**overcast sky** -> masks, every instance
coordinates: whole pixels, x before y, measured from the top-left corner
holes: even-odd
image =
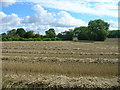
[[[73,29],[74,27],[83,26],[87,26],[90,20],[101,19],[109,23],[110,25],[110,30],[117,30],[118,28],[118,1],[120,0],[0,0],[0,4],[2,7],[1,11],[0,12],[0,22],[0,27],[2,26],[0,33],[3,32],[5,32],[14,28],[18,28],[21,27],[27,30],[34,30],[35,32],[39,32],[40,34],[44,34],[44,32],[50,28],[54,28],[57,33],[70,29]]]

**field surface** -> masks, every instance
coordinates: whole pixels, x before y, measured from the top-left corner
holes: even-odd
[[[2,44],[2,58],[3,80],[3,88],[51,88],[53,89],[58,88],[56,89],[65,88],[108,88],[119,87],[118,78],[118,40],[116,39],[108,39],[104,42],[93,42],[81,41],[77,42],[69,41],[19,41],[1,42]]]

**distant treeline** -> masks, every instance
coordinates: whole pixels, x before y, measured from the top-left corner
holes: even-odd
[[[120,38],[120,30],[110,30],[112,31],[108,31],[108,36],[106,37],[111,38]]]
[[[120,38],[120,35],[119,30],[115,30],[109,31],[109,24],[100,19],[96,19],[98,20],[94,20],[89,22],[87,27],[85,26],[83,26],[77,27],[73,29],[69,29],[69,31],[66,31],[56,34],[55,30],[52,28],[48,29],[50,30],[45,31],[45,35],[41,35],[38,33],[34,33],[34,31],[27,31],[22,28],[14,29],[11,30],[6,33],[2,33],[1,35],[2,39],[2,41],[56,41],[63,40],[61,41],[70,40],[85,40],[100,41],[104,41],[107,37],[110,38]]]

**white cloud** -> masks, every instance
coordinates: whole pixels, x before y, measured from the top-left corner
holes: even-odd
[[[7,6],[12,4],[16,2],[29,2],[38,3],[42,6],[50,8],[52,8],[56,9],[69,11],[79,13],[83,13],[95,15],[100,16],[105,16],[118,17],[118,13],[117,11],[118,7],[117,3],[118,5],[119,0],[23,0],[25,1],[21,0],[0,0],[0,1],[2,4],[2,6]]]
[[[2,20],[2,21],[1,25],[5,28],[9,28],[9,29],[16,26],[17,28],[20,24],[21,26],[21,19],[23,24],[25,25],[23,27],[27,30],[31,30],[38,31],[44,33],[44,31],[49,29],[50,28],[55,28],[56,32],[61,32],[68,29],[80,26],[87,26],[87,23],[80,19],[77,19],[71,16],[67,11],[79,13],[83,13],[95,15],[100,16],[109,16],[116,17],[118,16],[117,11],[117,7],[116,4],[118,3],[114,1],[116,0],[31,0],[31,2],[34,2],[38,4],[31,8],[37,12],[32,16],[26,16],[23,20],[18,17],[19,16],[15,14],[7,15],[3,12],[0,12],[0,20]],[[116,22],[112,20],[108,21],[110,24],[110,29],[116,29],[118,26]],[[62,10],[58,13],[56,13],[53,11],[54,12],[49,12],[42,7],[54,8],[52,9],[57,9]],[[10,0],[13,2],[7,2],[10,4],[4,3],[3,6],[7,6],[12,4],[15,3],[15,0]],[[95,3],[90,3],[93,2]]]
[[[1,23],[0,21],[0,27],[1,25],[3,30],[6,28],[10,28],[14,27],[18,25],[20,25],[20,20],[22,20],[18,17],[19,16],[15,14],[7,15],[3,12],[0,12],[0,19]]]
[[[74,27],[68,27],[70,28],[66,27],[53,27],[57,33],[57,34],[68,30],[70,29],[74,29]]]
[[[118,22],[116,21],[110,20],[109,22],[111,25],[111,27],[118,27]]]
[[[40,34],[45,35],[45,31],[49,30],[50,28],[54,28],[57,34],[61,32],[64,32],[66,30],[73,29],[75,27],[58,27],[47,25],[41,25],[29,24],[29,26],[25,26],[21,27],[24,28],[26,30],[34,30],[36,32],[40,32]]]
[[[77,19],[73,17],[68,13],[64,11],[60,11],[62,12],[58,13],[58,17],[60,17],[56,19],[55,26],[62,27],[70,27],[83,26],[87,24],[83,21],[79,19]]]
[[[115,0],[113,0],[75,0],[78,2],[111,2]],[[35,2],[33,3],[38,3],[42,1],[71,1],[72,2],[74,0],[33,0],[35,1],[31,0],[24,0],[26,1]]]
[[[11,5],[17,1],[15,0],[0,0],[0,6],[7,6]]]
[[[110,25],[110,30],[118,30],[118,21],[109,20],[108,22]]]
[[[84,1],[93,2],[108,2],[106,3],[114,2],[115,3],[116,1],[116,4],[119,0],[114,1],[116,0],[86,0]]]
[[[45,31],[49,29],[50,28],[52,28],[48,25],[43,25],[31,24],[27,25],[29,26],[24,26],[21,28],[25,28],[23,29],[30,31],[28,30],[33,30],[35,32],[40,32],[40,34],[45,34]]]
[[[4,14],[6,13],[0,12],[0,16],[3,18],[0,18],[1,22],[2,21],[1,25],[4,26],[8,26],[6,25],[11,26],[15,26],[20,25],[20,17],[19,19],[18,15],[14,14],[8,15]]]
[[[0,21],[2,21],[2,17],[3,18],[7,16],[4,12],[0,12]]]
[[[95,15],[100,16],[107,16],[118,17],[117,10],[118,9],[117,4],[119,0],[73,0],[75,1],[69,0],[58,0],[60,1],[56,0],[45,0],[47,1],[41,0],[35,0],[32,2],[36,3],[40,3],[39,4],[45,7],[52,8],[56,9],[69,11],[79,13],[83,13]]]
[[[60,30],[61,30],[61,28],[63,29],[72,27],[81,26],[87,25],[85,22],[79,19],[77,19],[73,17],[68,13],[64,11],[58,12],[60,13],[47,12],[47,10],[46,10],[42,7],[40,6],[42,5],[35,5],[33,8],[33,10],[37,11],[35,12],[37,13],[32,16],[28,16],[25,18],[24,19],[22,22],[25,24],[29,24],[29,27],[28,25],[27,29],[32,30],[47,30],[52,27],[52,28],[56,28]]]
[[[67,30],[72,27],[73,28],[77,26],[81,26],[88,25],[85,22],[79,19],[77,19],[73,17],[68,13],[66,11],[62,11],[58,13],[50,12],[49,12],[42,7],[40,6],[42,5],[36,5],[31,8],[37,12],[32,16],[27,16],[22,19],[17,16],[19,15],[14,14],[14,13],[10,15],[5,14],[4,12],[0,12],[0,21],[2,21],[2,23],[0,23],[0,24],[3,28],[1,29],[10,29],[21,26],[27,30],[31,30],[38,31],[43,33],[44,31],[49,29],[50,28],[54,28],[58,30],[55,32],[59,32],[62,31]]]
[[[43,25],[51,24],[54,20],[54,19],[51,13],[48,13],[45,9],[44,11],[44,7],[43,9],[40,5],[36,5],[33,7],[33,11],[34,9],[37,13],[36,14],[32,16],[28,16],[24,19],[23,23],[31,23]]]

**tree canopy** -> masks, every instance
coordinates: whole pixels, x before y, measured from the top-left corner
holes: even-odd
[[[88,40],[89,39],[88,32],[88,27],[84,26],[80,26],[82,27],[76,27],[74,30],[75,36],[80,40]]]
[[[103,21],[104,20],[98,19],[96,20],[90,21],[88,24],[89,36],[90,34],[89,38],[90,40],[99,41],[104,41],[106,38],[108,34],[109,26],[109,24],[108,23]]]
[[[56,36],[55,30],[52,28],[49,29],[49,30],[44,33],[46,33],[46,37],[49,38],[55,38]]]
[[[108,38],[120,38],[120,31],[118,30],[112,30],[107,32],[110,34],[108,34]]]
[[[26,31],[22,28],[18,28],[16,32],[16,35],[17,33],[20,37],[24,37],[26,33]]]
[[[109,31],[109,24],[106,22],[100,19],[95,19],[97,20],[93,20],[88,23],[88,26],[82,26],[73,28],[75,29],[70,29],[60,33],[56,34],[55,30],[53,29],[55,28],[50,28],[49,30],[45,31],[45,35],[41,35],[38,33],[33,32],[35,31],[27,31],[24,29],[23,28],[13,29],[9,31],[6,32],[8,33],[3,33],[1,34],[3,42],[4,41],[41,41],[41,40],[45,41],[49,41],[64,40],[72,40],[76,38],[76,39],[81,40],[85,40],[100,41],[104,41],[107,37],[110,38],[118,38],[120,37],[119,30],[115,30]]]
[[[27,38],[33,38],[34,37],[34,33],[33,32],[35,31],[29,31],[25,33],[24,37]]]

